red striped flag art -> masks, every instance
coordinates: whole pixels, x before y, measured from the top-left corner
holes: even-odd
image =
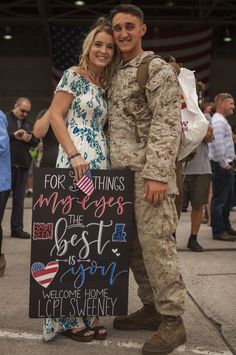
[[[55,277],[59,269],[59,265],[57,261],[51,261],[53,262],[49,262],[46,266],[41,262],[37,262],[33,263],[31,269],[31,273],[33,277],[39,284],[45,288],[47,288],[53,280]]]
[[[88,196],[91,196],[93,194],[94,190],[94,185],[92,175],[90,170],[88,170],[83,176],[76,184],[78,188]]]
[[[208,27],[204,27],[179,28],[174,31],[169,31],[165,29],[161,29],[157,34],[150,33],[145,36],[143,42],[143,48],[146,50],[150,50],[163,57],[170,55],[174,56],[177,62],[182,63],[185,68],[195,71],[196,78],[205,84],[205,90],[207,91],[209,87],[210,73],[210,67],[212,48],[212,39],[213,29]],[[78,58],[79,50],[78,45],[86,35],[84,34],[88,31],[88,27],[82,26],[74,26],[57,24],[53,24],[50,28],[52,42],[53,68],[52,67],[54,87],[56,86],[64,70],[78,63]]]
[[[208,90],[210,77],[210,68],[212,48],[212,38],[213,30],[210,28],[195,27],[197,28],[184,29],[180,29],[173,32],[162,32],[156,35],[152,34],[146,36],[143,42],[144,49],[153,51],[157,54],[163,57],[170,55],[176,58],[176,62],[182,63],[185,68],[195,71],[196,78],[205,84],[205,90]]]

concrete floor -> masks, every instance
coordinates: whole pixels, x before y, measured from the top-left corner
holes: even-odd
[[[236,242],[213,241],[210,226],[202,225],[199,235],[199,240],[204,248],[204,253],[194,253],[187,250],[186,245],[190,227],[190,212],[183,213],[177,231],[177,243],[182,273],[187,287],[186,306],[186,311],[183,317],[186,325],[188,340],[186,344],[175,350],[172,354],[187,355],[199,354],[220,355],[236,354]],[[144,342],[153,333],[148,331],[140,331],[130,332],[118,331],[112,328],[112,318],[104,318],[104,324],[109,328],[109,336],[105,342],[94,342],[87,344],[77,343],[63,337],[59,337],[54,341],[46,344],[41,341],[42,319],[29,319],[28,314],[29,284],[30,252],[30,241],[10,238],[10,211],[11,201],[9,201],[3,222],[4,234],[3,247],[7,262],[7,266],[4,277],[0,279],[0,355],[26,354],[35,355],[53,354],[51,355],[71,354],[102,355],[141,354],[141,349]],[[129,311],[133,311],[140,307],[140,302],[136,295],[137,287],[131,273],[130,282]],[[31,226],[31,198],[26,198],[24,220],[26,231],[30,232]],[[236,228],[236,212],[231,212],[232,227]]]

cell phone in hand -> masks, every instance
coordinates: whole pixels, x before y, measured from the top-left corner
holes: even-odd
[[[22,131],[16,134],[18,138],[19,136],[19,138],[22,137],[24,134],[24,132]]]

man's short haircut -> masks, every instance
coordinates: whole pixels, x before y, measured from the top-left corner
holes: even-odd
[[[17,106],[21,105],[23,101],[24,103],[25,101],[29,104],[31,104],[31,103],[29,99],[30,98],[24,97],[20,97],[16,99],[15,104]]]
[[[117,6],[112,10],[111,11],[110,16],[111,14],[111,19],[112,21],[116,14],[121,13],[130,14],[135,16],[141,20],[143,23],[144,19],[144,14],[142,10],[138,7],[132,4],[121,4]]]
[[[228,93],[220,93],[216,95],[214,99],[216,106],[218,103],[222,103],[224,100],[229,99],[233,99],[232,95]]]

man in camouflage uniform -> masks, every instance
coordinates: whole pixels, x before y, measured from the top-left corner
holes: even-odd
[[[109,94],[109,128],[111,163],[113,168],[129,168],[135,172],[135,219],[137,227],[137,234],[134,238],[131,253],[131,268],[138,286],[138,294],[143,304],[142,309],[128,316],[114,318],[114,328],[126,330],[143,329],[158,330],[155,334],[145,342],[142,350],[144,355],[155,354],[167,354],[186,340],[185,330],[181,316],[184,311],[184,303],[185,289],[179,269],[175,241],[171,234],[176,230],[177,220],[177,215],[174,203],[174,198],[177,193],[175,173],[175,162],[179,146],[181,131],[179,90],[176,76],[171,66],[159,58],[153,59],[149,66],[149,76],[146,86],[145,95],[135,95],[140,88],[137,82],[137,69],[143,58],[149,54],[142,49],[142,38],[146,31],[146,26],[143,22],[143,12],[134,5],[123,4],[116,7],[111,13],[113,30],[115,42],[122,54],[123,59],[112,82]]]

